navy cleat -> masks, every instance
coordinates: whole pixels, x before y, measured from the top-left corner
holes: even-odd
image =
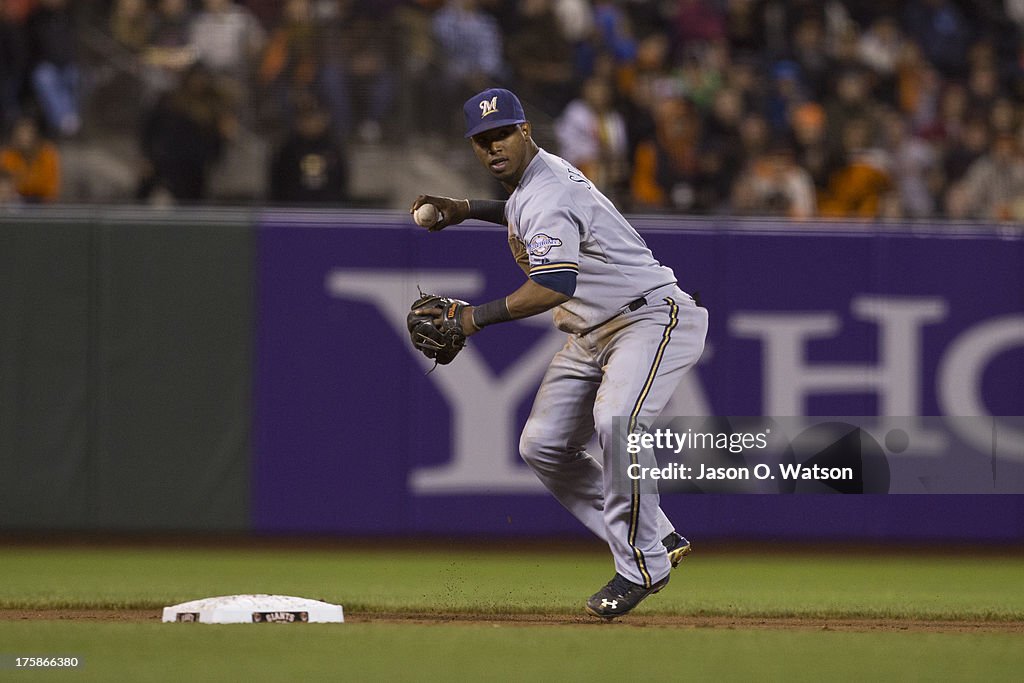
[[[594,616],[606,619],[610,619],[624,615],[628,613],[647,597],[660,591],[669,583],[670,574],[648,588],[630,581],[617,572],[606,586],[589,598],[586,604],[586,611]]]
[[[677,532],[673,531],[662,540],[662,543],[666,548],[672,568],[676,568],[687,555],[691,553],[692,549],[691,543]]]

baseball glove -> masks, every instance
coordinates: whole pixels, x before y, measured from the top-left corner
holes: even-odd
[[[407,318],[407,324],[413,345],[429,359],[433,360],[438,364],[445,365],[451,362],[465,346],[466,337],[461,326],[461,314],[467,302],[437,295],[421,293],[420,297],[413,303]],[[434,323],[437,317],[442,318],[439,324]]]

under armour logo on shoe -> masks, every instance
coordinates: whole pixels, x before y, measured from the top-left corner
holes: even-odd
[[[601,603],[601,607],[608,607],[612,609],[616,609],[618,601],[616,600],[612,600],[602,599]]]

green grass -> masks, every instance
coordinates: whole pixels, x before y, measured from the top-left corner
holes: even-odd
[[[373,622],[371,614],[391,611],[532,612],[579,615],[583,600],[612,574],[610,560],[600,553],[522,553],[337,550],[54,548],[0,548],[0,608],[156,608],[205,596],[259,592],[289,594],[343,603],[348,615],[370,615],[369,621],[336,625],[240,625],[224,626],[98,621],[0,621],[0,680],[148,681],[297,680],[727,680],[1018,680],[1024,667],[1024,637],[1017,633],[869,632],[629,626],[628,621],[534,626],[459,623],[411,624]],[[873,618],[1024,620],[1024,557],[857,556],[804,554],[724,555],[700,551],[685,561],[666,590],[641,605],[638,613],[746,616],[869,617]],[[2,667],[21,655],[77,655],[85,662],[75,671],[16,671]]]
[[[110,623],[0,622],[0,649],[5,653],[33,652],[74,654],[85,662],[79,670],[55,672],[0,672],[0,677],[15,680],[106,681],[246,681],[287,680],[424,681],[533,680],[550,681],[775,680],[796,681],[847,680],[1019,681],[1022,638],[1003,634],[966,634],[733,631],[718,629],[623,628],[617,625],[517,627],[495,627],[365,624],[286,626],[214,626]]]
[[[583,599],[606,582],[613,570],[609,560],[601,554],[456,552],[338,550],[326,551],[172,549],[0,549],[0,608],[96,607],[154,608],[211,595],[250,593],[292,594],[342,603],[349,611],[376,612],[396,610],[566,613],[579,614]],[[928,619],[1024,620],[1024,559],[1017,557],[858,556],[790,554],[720,556],[695,553],[675,574],[669,588],[640,607],[646,613],[742,616],[886,617]]]

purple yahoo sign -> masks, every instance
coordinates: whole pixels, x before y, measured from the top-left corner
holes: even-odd
[[[523,276],[507,251],[502,230],[473,224],[429,235],[403,214],[267,214],[258,239],[259,278],[255,416],[254,527],[261,531],[363,534],[582,534],[579,524],[542,490],[516,453],[518,435],[543,371],[565,338],[544,317],[502,325],[476,336],[456,361],[427,375],[431,364],[412,349],[405,330],[405,315],[419,288],[478,301],[499,297],[520,285]],[[635,222],[660,260],[674,268],[685,291],[698,291],[712,318],[705,357],[680,387],[665,413],[672,415],[898,415],[914,444],[981,449],[987,435],[971,433],[970,421],[955,421],[941,434],[915,416],[1024,415],[1024,238],[985,230],[952,234],[949,227],[893,229],[841,224],[794,225],[650,219]],[[703,536],[1024,539],[1024,503],[1019,496],[787,496],[668,494],[662,504],[685,532]],[[1024,432],[1007,428],[1010,443],[1024,460]]]

